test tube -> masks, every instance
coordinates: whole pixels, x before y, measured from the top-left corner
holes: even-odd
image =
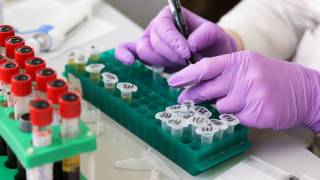
[[[175,137],[179,139],[181,139],[183,135],[184,129],[185,128],[188,126],[188,122],[185,120],[178,118],[174,118],[176,119],[169,119],[167,123],[167,124],[171,129],[171,136]]]
[[[198,115],[194,115],[196,116],[191,117],[188,119],[189,123],[192,127],[190,128],[192,128],[191,131],[191,135],[193,139],[196,138],[196,129],[202,126],[203,126],[208,123],[209,120],[205,117]]]
[[[215,126],[220,130],[216,133],[215,137],[218,139],[222,139],[225,131],[229,128],[228,127],[227,123],[221,120],[215,119],[210,119],[210,121],[209,125],[214,126]]]
[[[15,49],[15,53],[14,58],[16,63],[17,62],[19,66],[20,70],[20,72],[24,72],[25,70],[25,64],[27,59],[30,58],[34,57],[34,52],[33,48],[32,48],[29,46],[22,45],[24,46],[20,46]]]
[[[214,135],[220,130],[217,127],[208,125],[207,123],[206,125],[199,127],[196,129],[196,133],[201,137],[201,145],[207,145],[212,144]]]
[[[49,101],[42,99],[37,99],[31,101],[29,106],[30,116],[32,127],[32,145],[35,147],[42,147],[49,146],[52,142],[52,136],[51,125],[53,117],[52,115],[53,111],[53,108]],[[34,168],[28,169],[27,170],[27,179],[30,180],[48,180],[52,179],[53,175],[53,165],[54,164],[51,163],[43,165]]]
[[[97,46],[93,45],[90,47],[90,51],[89,60],[91,62],[97,62],[95,63],[99,62],[100,58],[99,54],[100,54],[99,48]]]
[[[213,115],[212,114],[207,108],[200,106],[194,106],[193,110],[197,113],[196,114],[200,115],[204,117],[209,118]]]
[[[36,73],[36,88],[35,86],[36,92],[36,96],[37,98],[41,98],[46,99],[47,97],[47,92],[46,94],[47,88],[47,83],[51,80],[56,79],[56,73],[53,69],[49,68],[40,68]]]
[[[90,72],[90,79],[95,82],[98,83],[100,81],[101,71],[104,69],[105,65],[101,64],[91,64],[87,66],[86,65],[85,69],[89,74]]]
[[[35,87],[36,83],[35,85],[36,77],[36,73],[38,70],[46,67],[46,62],[42,59],[38,57],[31,57],[27,59],[25,65],[25,72],[31,76],[32,82],[33,87]]]
[[[168,120],[173,119],[177,119],[177,115],[170,112],[162,111],[163,112],[158,112],[155,116],[155,118],[161,121],[161,124],[162,130],[168,131],[170,129],[168,125],[167,124]]]
[[[77,93],[73,92],[65,92],[59,96],[59,112],[62,118],[62,122],[60,127],[60,131],[62,139],[66,141],[70,139],[72,139],[76,138],[79,133],[79,119],[81,112],[81,98]],[[80,155],[77,155],[63,160],[62,164],[63,174],[63,179],[66,180],[80,180]]]
[[[6,102],[5,106],[8,107],[13,107],[13,103],[11,93],[11,79],[13,75],[19,72],[18,64],[14,62],[7,62],[0,65],[0,77],[3,84],[3,87],[4,91],[3,91],[5,96]]]
[[[21,115],[28,112],[29,108],[29,103],[31,99],[32,88],[31,77],[27,74],[23,73],[19,73],[12,76],[11,85],[11,89],[13,100],[14,112],[14,116],[15,120],[19,120]]]
[[[68,91],[68,86],[66,82],[62,79],[54,79],[47,82],[47,94],[48,100],[50,100],[53,105],[54,110],[53,117],[53,125],[57,125],[61,123],[60,116],[58,110],[59,108],[59,104],[58,99],[59,101],[59,95],[61,95],[63,93]]]
[[[152,66],[153,74],[153,81],[155,85],[160,85],[162,80],[162,76],[164,69],[164,67],[158,66]]]
[[[24,40],[21,37],[17,36],[10,36],[12,37],[8,37],[5,41],[5,49],[7,61],[9,61],[9,62],[13,61],[15,57],[14,58],[15,54],[15,50],[16,48],[25,44]]]
[[[164,109],[168,112],[172,112],[171,113],[177,114],[178,119],[179,118],[182,118],[183,112],[186,112],[187,111],[187,107],[183,105],[177,104],[179,105],[174,105],[166,107],[166,109]]]
[[[117,88],[121,91],[121,95],[122,99],[130,103],[132,100],[132,93],[137,92],[138,88],[137,86],[131,83],[127,82],[122,82],[117,84]]]
[[[3,84],[1,80],[1,77],[0,79],[0,96],[3,96],[4,95],[3,90]],[[1,54],[0,55],[0,66],[1,64],[6,62],[6,58]]]
[[[81,74],[85,72],[87,58],[86,55],[82,54],[80,54],[76,60],[77,60],[76,63],[75,70],[76,72]]]
[[[228,129],[226,131],[227,134],[233,134],[234,132],[234,130],[235,126],[239,124],[240,122],[234,115],[230,114],[222,114],[218,117],[228,125]]]
[[[76,63],[76,60],[77,56],[81,53],[77,50],[73,50],[69,52],[68,55],[68,65],[74,67],[75,67]]]
[[[115,85],[118,81],[118,77],[114,74],[108,72],[104,72],[103,74],[102,72],[103,83],[104,81],[104,88],[105,86],[106,90],[111,91],[113,92],[115,88]]]
[[[14,28],[8,25],[0,25],[0,52],[1,54],[5,54],[5,41],[7,38],[15,35],[15,31]]]

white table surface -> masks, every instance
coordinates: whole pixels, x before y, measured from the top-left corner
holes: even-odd
[[[315,156],[306,149],[297,143],[283,132],[275,132],[268,130],[251,130],[249,138],[254,145],[248,152],[222,165],[196,177],[193,177],[167,159],[163,157],[168,164],[180,175],[186,179],[212,179],[222,172],[222,169],[230,168],[232,164],[240,159],[250,155],[253,155],[273,165],[297,176],[301,176],[302,174],[306,174],[316,179],[320,179],[320,159]],[[103,180],[107,179],[116,180],[128,179],[132,180],[145,180],[149,179],[150,171],[126,171],[113,168],[114,161],[136,157],[146,149],[148,145],[142,141],[108,117],[102,114],[102,119],[105,125],[105,130],[103,134],[98,137],[98,149],[96,153],[96,180]],[[97,43],[103,46],[104,49],[109,49],[114,47],[121,42],[126,41],[131,41],[137,39],[143,30],[122,14],[106,3],[101,2],[96,8],[93,15],[102,18],[118,28],[102,37],[92,40],[93,45]],[[60,52],[58,56],[48,59],[48,64],[57,69],[60,73],[63,72],[64,64],[66,63],[65,52]],[[48,55],[43,54],[44,58]]]

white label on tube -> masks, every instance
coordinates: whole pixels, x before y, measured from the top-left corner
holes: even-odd
[[[33,131],[32,133],[33,145],[36,147],[42,147],[50,145],[52,140],[51,135],[51,130],[49,129],[46,131]]]
[[[45,164],[47,165],[42,165],[42,166],[30,169],[27,170],[27,179],[30,180],[52,180],[53,178],[53,165],[51,164]]]

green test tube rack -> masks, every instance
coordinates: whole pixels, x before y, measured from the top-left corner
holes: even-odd
[[[15,154],[17,158],[21,163],[27,169],[62,160],[66,158],[84,153],[96,151],[96,138],[95,134],[91,132],[84,122],[80,121],[80,133],[76,138],[68,140],[63,140],[60,136],[60,126],[52,126],[52,144],[46,147],[32,147],[32,134],[20,131],[20,122],[11,118],[12,117],[13,109],[11,108],[0,107],[0,133],[1,137],[5,140],[7,144],[12,150]],[[18,169],[9,169],[3,164],[7,160],[7,156],[0,156],[0,177],[6,177],[6,179],[13,179]],[[5,99],[0,95],[0,101]],[[86,179],[83,175],[82,180]]]
[[[213,144],[209,145],[201,146],[196,141],[192,141],[189,136],[190,132],[186,131],[182,139],[178,139],[171,136],[169,132],[162,130],[160,121],[155,119],[156,112],[164,111],[165,107],[176,104],[177,98],[180,92],[179,90],[169,88],[167,82],[163,77],[160,82],[154,83],[152,77],[152,71],[137,60],[133,65],[124,65],[114,59],[114,49],[100,54],[100,61],[95,63],[103,63],[105,66],[104,72],[109,72],[117,75],[120,82],[129,82],[138,86],[138,92],[133,94],[133,100],[129,103],[121,99],[119,90],[109,91],[105,89],[102,81],[98,82],[91,81],[87,72],[82,72],[76,71],[73,67],[66,65],[65,76],[68,77],[70,73],[80,80],[84,99],[85,99],[111,117],[116,121],[181,167],[191,174],[196,175],[209,169],[220,163],[237,155],[247,150],[251,145],[247,139],[248,129],[240,125],[235,127],[235,131],[233,135],[225,135],[222,140],[214,140]],[[217,110],[209,105],[205,105],[213,113],[213,117],[218,118],[219,114]],[[88,63],[94,63],[89,61]]]

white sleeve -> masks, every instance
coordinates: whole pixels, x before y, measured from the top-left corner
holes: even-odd
[[[314,14],[309,2],[315,0],[244,0],[240,3],[228,13],[222,17],[219,23],[223,28],[235,31],[242,39],[245,49],[249,50],[253,50],[270,57],[285,59],[289,59],[294,55],[300,40],[305,30],[316,25],[318,23],[315,17],[320,17],[319,14]]]

